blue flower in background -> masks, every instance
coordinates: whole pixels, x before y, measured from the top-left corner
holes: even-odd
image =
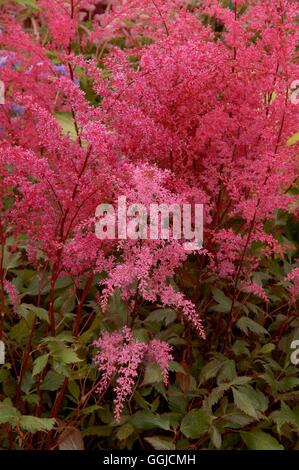
[[[24,115],[25,110],[24,106],[16,103],[14,103],[10,106],[10,110],[12,114],[16,117],[20,117]]]
[[[16,55],[15,52],[5,51],[0,51],[0,69],[6,66],[8,61]],[[22,62],[18,59],[16,59],[12,64],[11,66],[16,69],[22,66]]]
[[[1,56],[0,57],[0,68],[3,68],[6,64],[8,60],[9,56],[8,58],[8,55],[3,55]]]
[[[56,71],[59,75],[66,75],[67,73],[66,67],[62,64],[55,64],[54,67]]]

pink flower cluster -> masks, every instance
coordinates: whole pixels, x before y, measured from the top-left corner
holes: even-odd
[[[295,268],[287,275],[286,280],[291,282],[292,284],[290,289],[291,297],[292,301],[295,302],[298,298],[299,300],[299,267],[298,267],[296,268]]]
[[[111,334],[104,332],[99,339],[93,343],[99,349],[99,353],[95,356],[94,361],[102,375],[97,392],[100,394],[106,391],[109,386],[116,376],[116,383],[114,390],[116,397],[114,402],[115,406],[114,416],[118,423],[125,404],[125,400],[130,396],[136,383],[139,372],[139,368],[142,362],[155,362],[160,366],[162,373],[163,381],[166,387],[168,383],[168,377],[169,363],[173,359],[170,350],[170,346],[165,342],[155,339],[151,340],[148,344],[135,340],[131,330],[125,326],[121,332],[115,332]]]

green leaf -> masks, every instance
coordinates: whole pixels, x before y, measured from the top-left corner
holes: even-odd
[[[245,317],[242,317],[238,320],[237,325],[241,331],[243,331],[247,336],[249,332],[250,331],[258,335],[268,335],[268,331],[262,326],[256,322],[249,318],[244,316]]]
[[[41,386],[41,390],[55,391],[59,389],[62,385],[64,381],[64,376],[59,374],[54,371],[49,371],[46,376]]]
[[[37,394],[33,393],[29,395],[24,395],[22,396],[22,400],[27,402],[31,404],[38,405],[39,405],[39,398]]]
[[[152,430],[150,429],[160,428],[164,430],[170,430],[170,421],[169,417],[161,415],[157,415],[146,410],[142,411],[137,411],[131,418],[131,422],[136,429],[143,430]]]
[[[0,424],[11,423],[9,424],[15,425],[20,415],[19,411],[13,406],[10,399],[6,398],[3,402],[0,403]]]
[[[218,306],[213,306],[212,309],[213,310],[218,312],[229,313],[231,309],[232,303],[231,299],[228,298],[224,293],[224,292],[217,288],[213,288],[212,291],[213,295],[213,299],[217,302]]]
[[[258,419],[258,414],[257,416],[256,410],[253,403],[252,402],[245,393],[243,393],[239,390],[233,388],[234,404],[235,402],[236,407],[242,411],[246,414],[257,419]]]
[[[21,389],[26,395],[29,394],[30,391],[34,383],[34,380],[30,370],[28,369],[27,369],[23,377],[22,382]]]
[[[88,414],[92,414],[96,411],[102,409],[103,409],[103,407],[99,405],[92,405],[88,407],[87,407],[83,409],[82,408],[81,414],[88,415]]]
[[[57,121],[61,127],[62,128],[63,134],[68,134],[71,140],[75,140],[77,139],[77,135],[73,120],[71,113],[67,112],[56,112],[55,115]]]
[[[258,351],[259,356],[260,355],[265,355],[270,354],[274,349],[275,351],[276,346],[272,343],[269,343],[265,345]]]
[[[249,450],[284,450],[284,448],[274,437],[267,433],[257,430],[259,431],[243,432],[240,433],[243,440]]]
[[[22,416],[20,419],[19,424],[21,428],[27,431],[34,433],[41,431],[45,431],[44,432],[52,430],[55,425],[55,419],[53,418],[41,418],[33,416]]]
[[[299,133],[295,133],[288,141],[287,143],[289,146],[293,145],[299,141]]]
[[[254,418],[248,416],[241,413],[238,413],[236,409],[236,411],[232,413],[230,413],[224,416],[224,420],[226,421],[224,426],[230,428],[235,429],[239,429],[243,428],[254,421]]]
[[[236,365],[234,360],[227,359],[224,362],[220,372],[219,373],[217,381],[220,382],[230,382],[236,378],[237,376],[236,369]]]
[[[210,379],[216,377],[223,365],[223,362],[221,362],[215,359],[213,359],[204,366],[201,371],[200,374],[199,384],[201,385],[206,382]]]
[[[220,449],[222,445],[222,439],[221,434],[218,429],[214,426],[213,425],[210,432],[210,436],[213,444],[216,448],[216,449]]]
[[[183,419],[181,425],[181,431],[185,437],[189,438],[194,439],[198,438],[207,432],[208,432],[210,426],[213,420],[213,415],[212,417],[207,409],[194,409],[189,412]]]
[[[43,371],[48,361],[49,354],[45,354],[35,359],[33,366],[33,370],[32,375],[33,377]]]
[[[299,428],[299,421],[297,418],[295,413],[283,402],[281,404],[281,409],[273,412],[271,415],[271,417],[277,426],[278,432],[281,433],[281,429],[284,424],[291,424]]]
[[[236,356],[244,355],[249,356],[250,356],[250,353],[248,348],[248,344],[246,341],[242,340],[236,340],[232,348],[233,351]]]
[[[279,381],[277,385],[280,392],[286,392],[297,388],[299,384],[299,378],[297,377],[286,377]]]
[[[216,404],[217,404],[220,399],[224,396],[225,392],[231,388],[231,385],[229,384],[220,384],[220,385],[212,390],[208,397],[207,402],[209,407],[211,408]]]
[[[175,310],[168,308],[164,308],[166,309],[158,309],[151,312],[147,317],[145,321],[148,322],[154,322],[161,323],[164,321],[166,326],[175,321],[177,317],[177,313]]]
[[[169,370],[173,372],[177,372],[186,375],[188,374],[184,368],[183,369],[182,365],[175,361],[170,361],[169,364]]]
[[[148,363],[146,366],[145,370],[144,379],[142,383],[142,385],[146,385],[156,383],[162,382],[162,373],[160,368],[157,364],[153,363]]]
[[[17,308],[17,312],[26,319],[28,315],[31,312],[38,318],[43,321],[49,323],[49,320],[48,311],[42,308],[34,306],[35,305],[22,303],[23,304],[18,305]]]
[[[36,0],[12,0],[12,3],[16,3],[20,5],[25,7],[29,7],[33,9],[34,10],[38,10],[39,8],[36,2]],[[4,0],[3,1],[1,0],[0,4],[1,3],[6,3],[6,1]]]
[[[175,445],[172,441],[171,438],[169,438],[162,436],[155,436],[151,437],[146,437],[145,440],[156,450],[175,450]]]
[[[111,435],[113,430],[111,427],[102,425],[100,426],[101,425],[97,426],[91,426],[89,427],[85,430],[82,433],[83,436],[90,436],[107,437]]]
[[[125,440],[134,432],[134,428],[130,423],[126,423],[118,429],[117,434],[117,438],[120,440]]]
[[[53,356],[54,358],[57,362],[61,362],[64,364],[70,364],[80,362],[81,360],[78,356],[76,352],[70,348],[66,348],[55,352]]]

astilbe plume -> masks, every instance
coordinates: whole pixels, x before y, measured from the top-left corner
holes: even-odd
[[[97,391],[100,394],[107,390],[116,375],[116,383],[114,390],[116,396],[114,401],[115,405],[114,415],[117,422],[119,423],[125,402],[132,392],[136,382],[139,372],[140,365],[144,361],[157,363],[161,368],[164,385],[168,385],[168,377],[169,363],[173,358],[170,351],[170,346],[165,342],[156,339],[152,340],[147,344],[134,339],[132,332],[128,327],[124,327],[121,332],[115,332],[111,334],[104,332],[98,340],[94,341],[94,345],[99,350],[98,354],[94,357],[94,361],[102,375]]]

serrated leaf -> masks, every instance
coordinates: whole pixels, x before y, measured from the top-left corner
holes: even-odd
[[[123,440],[127,439],[134,431],[134,427],[129,423],[126,423],[118,429],[117,434],[117,438],[122,441]]]
[[[162,382],[163,378],[162,377],[162,373],[160,368],[157,364],[153,363],[148,363],[146,366],[145,370],[144,379],[142,383],[143,387],[145,385],[157,383]]]
[[[20,414],[18,410],[13,406],[11,401],[8,397],[2,402],[0,404],[0,424],[10,423],[13,425],[15,424],[20,416]]]
[[[211,307],[212,309],[213,310],[218,312],[229,313],[231,309],[232,303],[231,299],[228,298],[224,293],[224,292],[217,288],[213,288],[212,290],[213,298],[217,303],[218,305]]]
[[[37,307],[31,304],[27,304],[23,303],[16,307],[18,313],[26,319],[30,312],[32,312],[35,316],[41,320],[46,322],[49,323],[49,318],[47,310],[43,309],[44,308]]]
[[[62,385],[64,381],[64,376],[57,373],[57,372],[50,370],[47,374],[41,386],[41,390],[55,391],[59,389]]]
[[[175,310],[168,308],[164,308],[166,309],[158,309],[151,312],[147,317],[145,321],[148,322],[156,322],[161,323],[164,321],[166,326],[175,321],[177,317],[177,313]]]
[[[145,440],[156,450],[175,450],[175,444],[170,440],[172,439],[162,436],[154,436],[152,437],[146,437]]]
[[[286,377],[284,378],[278,382],[277,387],[277,389],[281,392],[286,392],[294,389],[298,387],[299,383],[299,378],[295,377]]]
[[[175,361],[170,361],[169,364],[169,370],[173,372],[176,372],[187,375],[187,373],[183,366],[179,363]]]
[[[22,380],[21,389],[26,395],[29,394],[30,391],[34,383],[34,380],[30,370],[28,369],[27,369],[24,375]]]
[[[243,385],[247,384],[253,380],[253,378],[251,377],[243,376],[239,376],[241,377],[237,377],[232,381],[231,385]]]
[[[71,380],[68,385],[68,389],[71,394],[75,399],[78,403],[80,396],[80,388],[78,384],[75,380]]]
[[[236,409],[236,412],[231,413],[227,414],[224,418],[226,422],[224,426],[229,428],[236,429],[240,429],[255,421],[255,419],[244,414],[238,413]]]
[[[247,336],[249,332],[250,331],[258,335],[268,335],[268,331],[262,326],[253,320],[248,317],[243,316],[245,317],[242,317],[238,320],[237,325],[241,331],[243,331]]]
[[[213,389],[209,396],[207,400],[207,402],[210,408],[211,408],[218,403],[219,400],[224,396],[225,392],[226,391],[230,389],[231,385],[229,384],[220,384],[219,386]]]
[[[238,356],[243,355],[250,356],[250,353],[248,348],[248,344],[246,341],[242,340],[236,340],[236,341],[233,346],[233,348],[232,348],[235,355]]]
[[[236,407],[242,411],[246,414],[258,420],[258,416],[255,409],[254,404],[250,400],[247,395],[246,395],[240,391],[234,388],[233,389],[234,402],[236,406]]]
[[[33,370],[32,375],[33,377],[38,374],[42,372],[47,364],[48,360],[49,354],[45,354],[35,359],[33,366]]]
[[[80,362],[81,360],[78,356],[76,352],[70,348],[65,348],[61,350],[55,352],[53,356],[57,362],[61,362],[64,364],[70,364]]]
[[[180,429],[183,435],[188,438],[194,439],[198,438],[207,432],[213,420],[213,418],[210,413],[207,409],[193,409],[183,418]]]
[[[24,395],[22,396],[22,400],[31,404],[38,405],[39,405],[39,398],[37,394],[34,393],[29,395]]]
[[[145,410],[141,411],[137,411],[131,418],[131,422],[136,429],[143,430],[149,430],[157,428],[160,428],[164,430],[170,430],[170,422],[169,417],[152,413],[152,412]]]
[[[216,377],[223,365],[223,362],[221,362],[215,359],[213,359],[205,365],[202,369],[200,373],[199,383],[200,385],[206,382],[210,379]]]
[[[271,415],[271,417],[277,426],[278,431],[280,434],[281,429],[284,424],[291,424],[297,426],[295,427],[299,427],[299,421],[296,416],[294,412],[283,402],[281,404],[281,409],[273,412]]]
[[[210,435],[213,445],[217,448],[215,449],[220,449],[222,445],[222,439],[221,434],[218,429],[214,426],[211,428]]]
[[[269,434],[259,430],[258,431],[244,432],[240,433],[243,440],[246,446],[250,450],[284,450],[284,448],[274,437]]]
[[[19,421],[19,424],[22,429],[34,433],[44,431],[44,432],[52,430],[55,425],[55,419],[53,418],[41,418],[33,416],[22,416]]]
[[[217,380],[218,383],[223,382],[231,382],[237,376],[236,369],[236,365],[234,360],[233,360],[228,359],[223,362],[223,365],[218,375]]]

